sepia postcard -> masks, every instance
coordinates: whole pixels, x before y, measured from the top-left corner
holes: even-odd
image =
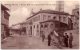
[[[33,0],[35,1],[29,0],[31,1],[25,0],[2,0],[4,1],[0,1],[0,5],[1,9],[0,8],[1,16],[0,14],[1,18],[0,17],[1,21],[1,50],[14,50],[33,49],[31,50],[36,49],[49,49],[47,50],[56,49],[64,49],[62,50],[67,49],[65,50],[70,49],[79,49],[79,2],[78,0],[74,1],[76,0],[50,0],[52,1],[48,0]]]

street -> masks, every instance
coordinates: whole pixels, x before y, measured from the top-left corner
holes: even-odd
[[[79,3],[74,1],[67,2],[66,0],[64,1],[56,1],[58,0],[52,1],[47,1],[49,2],[41,1],[30,1],[32,2],[24,1],[23,0],[18,2],[16,1],[10,1],[12,2],[4,1],[6,2],[2,1],[1,2],[1,49],[20,49],[18,50],[23,49],[79,49]]]
[[[2,49],[49,49],[58,48],[55,46],[49,46],[47,45],[47,41],[41,42],[43,41],[39,38],[26,36],[27,35],[20,35],[16,34],[12,37],[8,37],[10,38],[6,39],[6,41],[1,45]]]
[[[32,36],[24,35],[14,34],[10,37],[6,38],[3,42],[1,46],[2,49],[62,49],[60,48],[64,49],[67,47],[63,47],[59,48],[60,47],[54,46],[54,44],[50,46],[47,45],[47,41],[46,38],[44,42],[41,41],[43,40],[39,37]],[[72,32],[73,32],[74,39],[73,42],[73,48],[71,49],[75,49],[79,48],[79,43],[78,36],[79,38],[78,33],[77,35],[75,30],[70,30],[72,31],[67,31],[67,33]],[[67,49],[68,49],[69,48],[67,48]]]

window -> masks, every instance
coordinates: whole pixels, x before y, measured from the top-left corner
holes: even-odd
[[[34,27],[35,29],[35,24]]]
[[[50,17],[52,16],[48,16],[48,19],[52,18]]]
[[[78,16],[79,15],[79,11],[77,11]]]
[[[61,16],[59,16],[59,21],[61,21]]]
[[[48,24],[44,24],[46,25],[43,27],[47,28],[48,26]]]
[[[79,20],[79,17],[77,17],[77,20]]]
[[[43,27],[43,25],[40,26]]]
[[[53,26],[53,24],[50,25]]]
[[[40,14],[38,17],[38,20],[40,20]]]
[[[56,17],[56,16],[54,16],[53,18],[55,21]]]
[[[53,28],[53,24],[50,24],[50,28]]]
[[[43,16],[43,20],[44,20],[46,16],[44,14]]]

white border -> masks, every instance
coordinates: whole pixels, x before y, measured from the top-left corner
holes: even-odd
[[[51,1],[49,0],[1,0],[0,3],[0,15],[1,13],[1,2],[10,1],[17,1],[15,2],[20,1]],[[39,49],[0,49],[1,50],[41,50]],[[43,50],[62,50],[60,49],[40,49]],[[0,34],[1,32],[1,14],[0,16]],[[70,1],[79,1],[80,4],[80,0],[67,0]],[[71,49],[61,49],[64,50],[73,50]],[[0,43],[1,41],[1,33],[0,35]],[[77,49],[72,49],[75,50],[79,50]],[[80,26],[80,23],[79,21],[79,25]],[[79,29],[80,29],[80,27],[79,26]],[[50,0],[52,1],[54,0]],[[80,31],[78,32],[80,33]],[[1,42],[0,45],[1,46]],[[65,1],[66,0],[64,0],[64,1]],[[80,37],[79,36],[79,38],[80,38]],[[79,42],[80,42],[80,41],[79,40]],[[80,44],[79,43],[79,45],[80,45]],[[2,47],[0,47],[0,48],[1,48]],[[80,35],[80,34],[79,34],[79,35]]]

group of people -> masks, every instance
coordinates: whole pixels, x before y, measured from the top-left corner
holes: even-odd
[[[65,47],[69,47],[72,48],[72,45],[73,37],[72,33],[69,34],[69,36],[66,32],[63,37],[62,43],[63,42]],[[51,39],[52,41],[51,36],[52,35],[53,35],[52,31],[48,36],[48,46],[52,45],[51,44]],[[45,37],[44,33],[43,35],[42,33],[42,41],[44,41]]]
[[[71,32],[68,36],[67,33],[65,33],[64,37],[63,35],[64,41],[64,45],[67,47],[73,48],[72,47],[73,36]]]

